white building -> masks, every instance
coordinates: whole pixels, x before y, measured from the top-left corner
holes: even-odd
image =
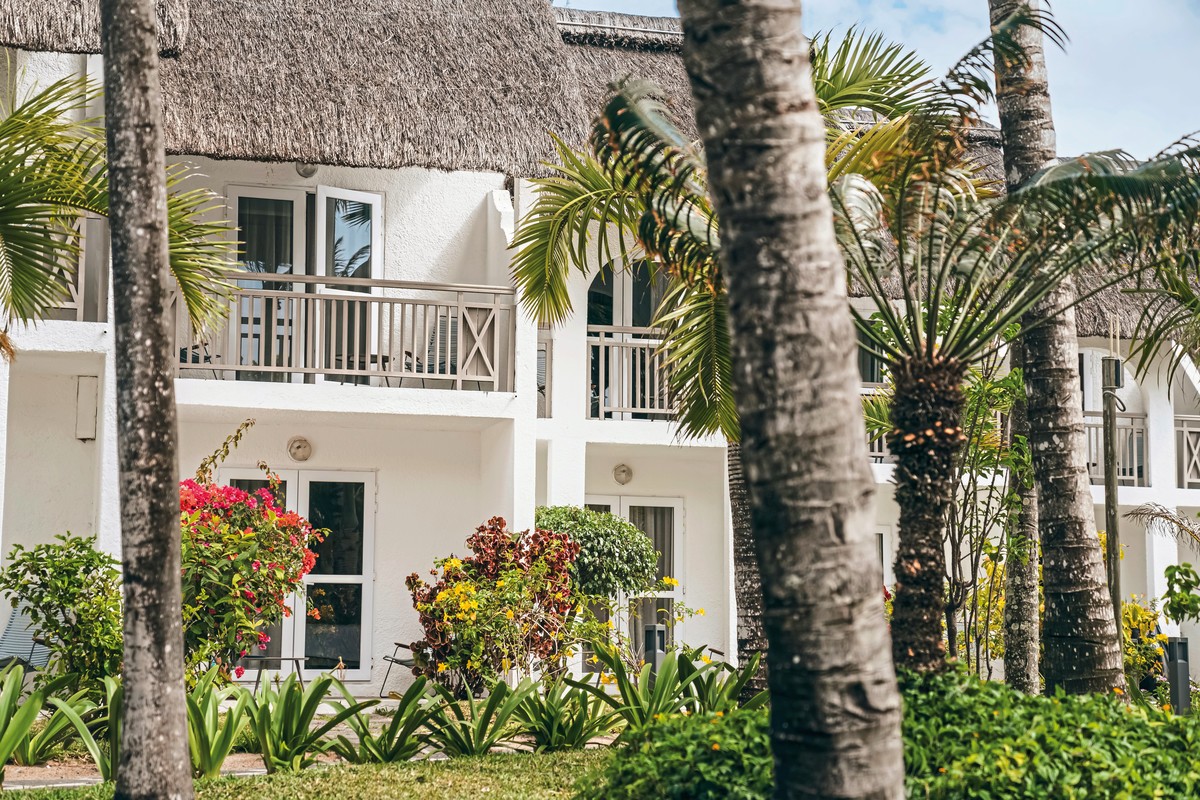
[[[531,202],[526,179],[553,153],[547,130],[581,143],[607,83],[631,73],[655,79],[690,113],[674,20],[553,10],[546,0],[491,0],[486,4],[384,0],[343,5],[296,0],[287,9],[245,2],[172,0],[161,5],[165,118],[170,158],[195,164],[245,241],[239,269],[276,275],[241,280],[226,330],[198,339],[175,319],[181,475],[186,476],[245,418],[258,421],[219,475],[225,481],[259,481],[262,459],[287,480],[287,504],[333,532],[309,581],[337,599],[337,613],[316,622],[298,614],[274,644],[321,669],[342,658],[361,692],[378,688],[394,645],[421,636],[403,577],[463,547],[466,536],[493,514],[524,530],[538,504],[592,504],[627,516],[652,536],[684,602],[707,612],[687,621],[681,636],[733,655],[736,641],[724,442],[682,440],[660,398],[653,332],[647,329],[653,287],[633,274],[593,282],[577,275],[571,290],[577,312],[564,326],[542,331],[521,311],[507,273],[513,222]],[[14,332],[19,357],[0,371],[0,550],[47,541],[58,533],[94,534],[108,551],[119,551],[113,348],[104,224],[90,220],[75,298],[52,320]],[[1200,511],[1200,379],[1194,370],[1130,383],[1121,504],[1149,501]],[[0,42],[18,93],[68,74],[99,75],[94,7],[30,0],[0,9]],[[1174,542],[1137,533],[1127,523],[1123,581],[1128,593],[1161,594],[1163,566],[1179,559]],[[889,584],[896,512],[888,487],[891,467],[878,455],[878,531]],[[1083,338],[1085,408],[1098,410],[1098,339]],[[1101,334],[1108,307],[1100,302],[1080,315],[1088,338]],[[299,438],[312,450],[300,461],[290,444]]]

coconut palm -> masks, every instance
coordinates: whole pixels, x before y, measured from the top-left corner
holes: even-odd
[[[1002,334],[1071,275],[1087,270],[1094,292],[1116,278],[1113,267],[1139,257],[1139,269],[1174,264],[1194,249],[1189,215],[1196,209],[1195,149],[1184,145],[1140,166],[1122,153],[1099,154],[1049,168],[1007,198],[976,194],[961,170],[962,142],[928,116],[910,124],[901,157],[892,160],[883,190],[859,174],[842,174],[832,191],[839,238],[851,277],[875,303],[874,319],[858,314],[860,328],[889,363],[895,392],[889,444],[897,459],[897,496],[901,517],[893,632],[896,660],[918,668],[937,669],[945,659],[941,630],[944,562],[942,539],[946,511],[954,496],[951,475],[962,444],[962,384],[968,368],[1005,347]],[[598,122],[592,145],[617,186],[642,194],[644,209],[636,240],[656,262],[667,266],[682,282],[661,315],[669,348],[672,337],[702,344],[667,353],[671,365],[686,363],[705,344],[716,354],[703,362],[711,365],[729,357],[713,323],[723,302],[723,281],[716,258],[720,235],[709,203],[701,156],[669,125],[664,106],[636,84],[613,98]],[[1006,31],[1033,24],[1053,28],[1047,16],[1028,11],[1013,19],[965,58],[946,85],[971,86],[977,99],[987,99],[987,89],[967,79],[984,70],[997,46],[1007,59],[1020,56]],[[686,316],[689,303],[712,312],[699,324]],[[685,390],[699,369],[674,377]],[[694,390],[694,396],[709,397],[706,388]]]
[[[729,313],[738,368],[734,378],[751,499],[752,528],[764,586],[764,622],[769,641],[775,797],[901,798],[904,791],[898,701],[892,665],[878,654],[886,639],[877,584],[843,577],[872,552],[870,478],[858,391],[853,325],[846,311],[846,290],[827,197],[822,128],[800,21],[801,5],[770,0],[683,0],[684,56],[696,102],[697,120],[710,161],[713,207],[727,223],[719,261],[729,278]],[[611,118],[601,134],[617,152],[627,152],[632,163],[659,163],[680,194],[662,195],[690,203],[709,195],[694,172],[695,160],[668,149],[642,146],[638,130]],[[699,226],[676,238],[669,229],[686,216],[686,207],[660,205],[651,193],[650,216],[667,212],[648,245],[658,251],[695,235],[713,247],[716,218],[692,219]],[[827,631],[839,627],[838,648],[828,646]]]
[[[21,99],[11,92],[0,95],[0,316],[7,320],[0,336],[0,350],[11,356],[7,330],[14,321],[39,319],[68,296],[71,266],[78,259],[80,246],[76,222],[83,214],[107,215],[109,208],[104,132],[94,121],[77,119],[100,95],[99,85],[82,78],[61,79]],[[225,269],[230,248],[227,225],[209,213],[222,204],[210,190],[186,185],[193,171],[183,164],[167,166],[170,268],[193,325],[200,328],[224,314],[222,273]]]
[[[555,175],[535,182],[536,201],[519,223],[514,239],[513,277],[524,303],[541,323],[559,323],[572,312],[568,288],[573,270],[588,274],[607,268],[619,270],[647,264],[656,272],[660,265],[677,279],[670,281],[653,324],[664,331],[666,364],[681,430],[689,436],[723,435],[727,441],[729,488],[733,525],[739,656],[743,663],[766,646],[759,613],[762,599],[749,522],[739,445],[740,427],[733,399],[728,314],[713,243],[672,236],[670,229],[647,226],[643,191],[621,160],[577,151],[556,139],[558,163],[550,165]],[[869,171],[879,176],[889,165],[888,156],[905,137],[914,112],[947,111],[945,99],[931,80],[929,68],[915,53],[880,36],[852,30],[836,42],[829,34],[814,37],[810,53],[817,102],[827,122],[826,161],[831,175]],[[694,152],[694,146],[661,116],[645,118],[680,150]],[[713,217],[706,190],[691,195],[702,226]],[[714,275],[712,282],[684,280],[683,275]],[[630,91],[652,95],[649,85],[634,85]],[[754,689],[766,685],[760,675]],[[647,259],[651,248],[659,260]]]

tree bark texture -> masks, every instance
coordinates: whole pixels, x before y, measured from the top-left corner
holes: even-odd
[[[1074,283],[1068,279],[1022,319],[1025,354],[1025,378],[1031,454],[1037,483],[1039,523],[1042,539],[1044,603],[1042,672],[1047,693],[1061,687],[1069,693],[1103,692],[1125,687],[1117,625],[1108,594],[1103,560],[1097,536],[1087,467],[1074,309],[1058,312],[1075,299]],[[1044,36],[1027,27],[1018,34],[1026,53],[1027,63],[997,63],[997,103],[1001,123],[1006,176],[1011,191],[1056,158],[1056,143],[1044,54]],[[1009,15],[1022,4],[1016,0],[988,0],[993,24]]]
[[[896,664],[923,671],[939,670],[946,665],[946,645],[942,634],[944,621],[953,626],[954,619],[946,619],[945,582],[945,532],[947,511],[955,499],[955,459],[960,455],[965,438],[962,428],[964,364],[946,361],[933,363],[907,362],[894,367],[894,396],[891,412],[893,428],[888,437],[888,445],[896,460],[896,501],[900,509],[898,547],[894,570],[896,577],[892,621],[893,656]]]
[[[764,595],[763,620],[768,642],[771,731],[777,798],[899,798],[904,795],[899,702],[882,609],[881,576],[875,557],[872,487],[858,389],[855,331],[847,307],[845,272],[834,237],[823,155],[826,135],[814,93],[798,2],[777,0],[681,0],[685,56],[708,160],[710,186],[722,229],[722,263],[727,271],[735,357],[735,387],[743,433],[742,452],[752,510],[751,519]]]
[[[1004,657],[1005,680],[1012,688],[1027,694],[1038,694],[1041,690],[1040,667],[1040,539],[1038,525],[1036,484],[1029,486],[1018,483],[1015,487],[1020,500],[1020,509],[1014,526],[1008,533],[1007,557],[1005,562]],[[1027,440],[1029,429],[1025,403],[1022,399],[1015,403],[1011,412],[1011,429],[1013,438],[1022,437]],[[1011,348],[1011,363],[1014,368],[1024,368],[1023,343],[1019,339]]]
[[[738,663],[744,665],[757,654],[766,655],[767,643],[762,620],[763,605],[762,586],[752,532],[750,503],[743,470],[740,443],[730,442],[727,446],[727,468],[732,522],[735,593],[737,620]],[[746,693],[751,696],[767,688],[766,664],[763,660],[757,675],[748,682]]]
[[[189,798],[193,796],[184,699],[176,417],[173,388],[173,368],[167,324],[168,248],[164,149],[153,0],[101,0],[105,87],[105,108],[109,161],[111,242],[114,282],[115,347],[124,594],[124,718],[115,798]]]

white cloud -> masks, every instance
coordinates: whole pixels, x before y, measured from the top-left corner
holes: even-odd
[[[1200,35],[1200,2],[1193,0],[1057,0],[1051,7],[1070,38],[1066,53],[1051,50],[1048,62],[1060,153],[1066,154],[1120,147],[1140,157],[1149,155],[1181,136],[1200,129],[1200,83],[1194,79]],[[941,73],[987,33],[986,0],[804,0],[806,30],[835,29],[843,30],[854,22],[913,47]],[[556,0],[557,4],[654,15],[674,14],[674,0]]]

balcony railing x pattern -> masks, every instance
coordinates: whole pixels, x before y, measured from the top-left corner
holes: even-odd
[[[1117,413],[1116,446],[1118,485],[1144,487],[1149,485],[1146,417],[1140,414]],[[1102,413],[1084,411],[1089,476],[1092,484],[1103,485],[1105,472]]]
[[[302,383],[329,382],[399,387],[512,392],[514,369],[514,290],[506,287],[301,275],[234,272],[228,278],[237,285],[229,299],[229,315],[218,329],[195,334],[181,311],[174,316],[180,377]]]

